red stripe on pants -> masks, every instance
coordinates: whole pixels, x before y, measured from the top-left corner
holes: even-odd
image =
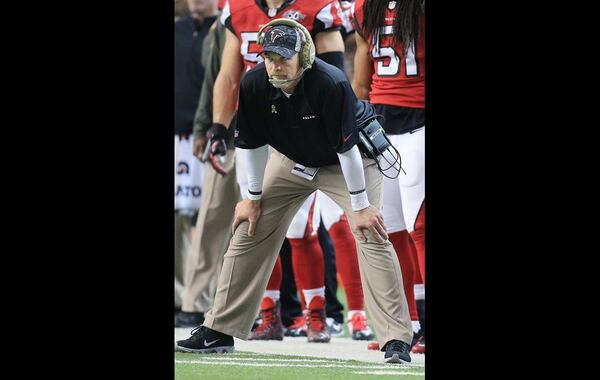
[[[425,282],[425,201],[423,201],[415,222],[415,227],[413,232],[411,232],[411,236],[415,246],[417,253],[418,262],[418,266],[422,281]]]

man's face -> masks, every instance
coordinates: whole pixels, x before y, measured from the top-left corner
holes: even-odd
[[[265,52],[265,65],[269,78],[282,80],[291,79],[296,77],[300,68],[299,54],[295,54],[289,59],[287,59],[278,54],[271,52]]]
[[[204,14],[210,10],[216,0],[187,0],[188,7],[191,14],[200,14],[200,15]]]

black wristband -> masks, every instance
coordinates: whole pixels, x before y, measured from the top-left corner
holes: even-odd
[[[217,123],[213,123],[208,132],[207,136],[210,138],[214,138],[225,139],[225,138],[227,134],[227,129],[223,124]]]
[[[321,59],[327,63],[337,67],[338,68],[343,71],[344,71],[344,54],[340,51],[335,51],[331,52],[323,53],[317,55],[317,57]]]
[[[363,190],[354,191],[352,191],[348,192],[352,195],[356,195],[359,194],[363,192],[365,192],[366,189],[361,189]]]

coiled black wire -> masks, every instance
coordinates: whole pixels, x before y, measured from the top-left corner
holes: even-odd
[[[384,137],[395,153],[395,157],[392,151],[388,148],[392,161],[389,160],[382,152],[376,151],[375,160],[379,170],[386,178],[394,179],[398,177],[400,171],[404,171],[406,173],[402,167],[401,156],[384,132]],[[375,107],[366,100],[358,100],[356,108],[356,123],[360,131],[364,130],[375,118],[380,125],[386,119],[381,115],[376,113]],[[377,156],[381,156],[389,165],[386,169],[382,169]],[[384,172],[392,168],[396,174],[392,176],[389,176]],[[367,153],[368,151],[367,147],[364,147],[363,153]],[[399,168],[394,167],[397,163]],[[363,145],[362,140],[359,144]]]

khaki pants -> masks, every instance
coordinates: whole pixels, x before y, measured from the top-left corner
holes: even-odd
[[[247,237],[248,221],[242,222],[235,232],[225,256],[212,309],[206,315],[204,326],[243,339],[247,339],[270,275],[289,224],[297,211],[308,195],[319,189],[329,196],[343,209],[351,224],[353,215],[350,198],[340,166],[336,165],[321,167],[312,182],[290,173],[295,163],[275,150],[266,168],[261,205],[262,212],[253,237]],[[365,303],[381,346],[394,338],[410,343],[413,335],[407,303],[404,293],[401,272],[396,254],[390,242],[376,243],[369,231],[364,230],[368,242],[356,241],[360,272],[365,298]],[[382,175],[378,170],[374,160],[363,159],[368,197],[373,206],[380,209],[382,204]]]
[[[236,179],[234,150],[228,150],[224,168],[227,173],[225,177],[217,173],[209,163],[205,165],[202,202],[197,221],[186,266],[185,285],[182,297],[182,310],[189,312],[199,311],[204,312],[210,309],[215,291],[218,274],[221,269],[223,255],[231,237],[231,227],[233,220],[235,206],[240,199],[240,195]]]
[[[175,212],[174,218],[175,234],[175,283],[175,307],[181,307],[182,303],[182,295],[184,287],[185,269],[190,243],[189,237],[191,226],[189,216]]]

